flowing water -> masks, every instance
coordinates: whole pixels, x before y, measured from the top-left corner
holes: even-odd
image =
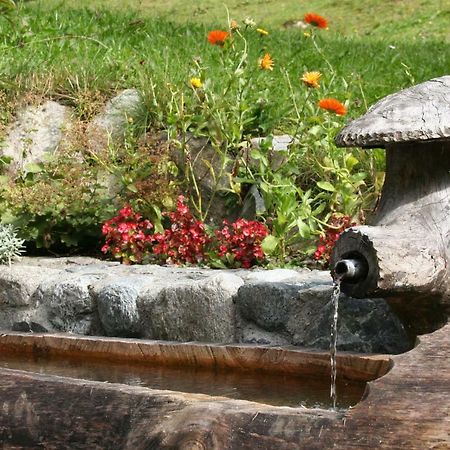
[[[336,358],[337,336],[338,312],[340,289],[341,280],[339,278],[334,280],[332,293],[331,298],[333,309],[333,314],[331,326],[330,347],[330,354],[331,376],[330,397],[333,409],[335,409],[337,404],[336,377],[337,375]]]

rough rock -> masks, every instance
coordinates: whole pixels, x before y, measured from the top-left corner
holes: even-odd
[[[156,299],[146,303],[146,315],[150,321],[150,328],[155,336],[160,339],[180,341],[190,341],[235,342],[235,310],[233,298],[239,288],[243,283],[242,279],[235,275],[222,272],[204,279],[174,286],[167,286],[159,294]]]
[[[295,138],[290,135],[284,134],[286,135],[277,135],[273,136],[272,140],[271,147],[268,154],[270,163],[272,170],[278,170],[282,165],[286,163],[288,156],[287,151],[288,153],[289,146],[295,142]],[[266,139],[265,137],[256,137],[251,139],[250,143],[252,148],[259,149]],[[258,161],[254,160],[249,154],[248,158],[251,165],[256,165]]]
[[[0,329],[16,329],[34,331],[40,329],[89,334],[156,339],[226,343],[237,342],[273,345],[295,345],[327,349],[329,344],[331,312],[330,296],[332,287],[329,273],[322,271],[279,269],[269,270],[257,269],[217,270],[195,267],[183,268],[172,266],[166,267],[153,265],[131,266],[89,258],[74,257],[70,258],[25,258],[11,267],[0,266]],[[400,322],[383,300],[357,300],[342,296],[340,301],[339,338],[339,350],[398,353],[409,349],[411,344]]]
[[[147,285],[152,283],[152,277],[129,277],[131,276],[112,280],[107,279],[95,288],[98,309],[100,320],[107,335],[111,336],[136,337],[142,334],[139,320],[140,318],[137,306],[137,301],[140,289]]]
[[[70,108],[59,104],[53,101],[48,101],[43,104],[38,106],[30,106],[19,112],[16,121],[12,123],[6,133],[6,138],[0,151],[1,155],[7,156],[12,158],[12,170],[27,170],[27,164],[34,163],[38,163],[44,161],[47,155],[53,154],[58,148],[64,136],[69,130],[71,126],[71,112]]]
[[[112,143],[119,143],[125,138],[127,130],[131,123],[135,124],[144,117],[145,112],[143,99],[140,93],[135,89],[126,89],[110,100],[106,104],[104,110],[89,123],[86,129],[87,140],[92,151],[99,151],[105,148]]]
[[[56,277],[45,281],[38,287],[37,294],[38,302],[41,307],[38,315],[36,315],[37,321],[45,326],[45,316],[48,321],[50,328],[60,331],[82,334],[95,334],[99,332],[97,309],[92,295],[90,291],[93,284],[98,280],[98,276],[87,275],[83,276],[73,275],[69,273],[61,273]]]
[[[210,203],[209,212],[209,220],[213,223],[220,224],[225,219],[232,220],[236,218],[237,210],[230,210],[225,199],[222,194],[223,190],[230,188],[228,175],[226,174],[232,172],[234,162],[230,159],[226,160],[222,154],[213,147],[207,138],[199,138],[188,134],[186,140],[186,154],[184,150],[180,148],[174,148],[171,155],[173,160],[182,174],[186,175],[186,155],[189,157],[190,165],[189,169],[195,178],[204,206]]]
[[[47,269],[44,271],[37,267],[25,267],[19,264],[14,264],[10,267],[6,265],[0,265],[0,308],[11,307],[24,307],[34,305],[37,300],[34,295],[40,284],[52,276],[57,275],[60,271],[53,269]]]
[[[330,301],[332,286],[313,282],[299,285],[260,282],[246,284],[240,288],[235,300],[238,313],[242,319],[239,325],[240,331],[237,339],[243,342],[257,343],[262,340],[269,344],[277,344],[281,339],[293,345],[325,349],[329,348],[331,324],[333,309]],[[409,350],[412,344],[401,322],[383,299],[354,299],[341,295],[339,307],[338,332],[338,349],[372,353],[399,353]],[[273,341],[269,339],[268,331],[273,332]],[[260,334],[256,333],[259,328]]]

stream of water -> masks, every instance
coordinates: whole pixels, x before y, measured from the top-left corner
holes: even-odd
[[[331,298],[333,309],[333,314],[331,326],[330,345],[330,356],[331,374],[330,397],[333,409],[335,409],[337,403],[336,380],[337,373],[336,360],[337,335],[338,313],[341,280],[339,278],[334,280],[332,293]]]

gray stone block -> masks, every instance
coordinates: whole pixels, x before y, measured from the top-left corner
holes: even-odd
[[[330,336],[333,308],[330,300],[332,288],[330,285],[295,285],[284,283],[250,283],[240,288],[235,299],[240,323],[238,341],[254,343],[258,339],[265,340],[267,344],[277,344],[283,340],[293,345],[323,349],[328,349],[330,345]],[[342,295],[339,304],[338,335],[338,349],[351,351],[372,353],[400,353],[410,349],[412,344],[401,322],[383,299],[353,299]],[[272,332],[273,338],[268,332]]]
[[[241,278],[225,272],[220,272],[205,279],[188,282],[175,286],[168,286],[161,290],[156,299],[152,299],[147,305],[147,316],[151,323],[150,327],[155,337],[162,339],[180,341],[199,341],[227,343],[235,341],[235,309],[233,301],[233,297],[243,282]]]
[[[98,280],[98,276],[78,276],[63,272],[58,277],[45,281],[39,286],[38,293],[39,310],[36,314],[36,319],[41,318],[41,320],[35,320],[39,323],[42,323],[43,317],[47,319],[51,329],[82,334],[93,334],[99,331],[97,310],[94,299],[90,291],[93,284]]]

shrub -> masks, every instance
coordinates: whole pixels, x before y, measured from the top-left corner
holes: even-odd
[[[142,219],[141,215],[134,212],[131,206],[127,205],[120,210],[118,215],[105,222],[102,228],[102,233],[107,240],[101,249],[103,253],[109,253],[116,259],[120,259],[124,264],[148,262],[148,259],[154,239],[152,232],[153,224],[147,219]]]
[[[194,218],[189,208],[185,203],[185,196],[179,195],[177,202],[177,209],[173,212],[163,212],[162,216],[168,219],[168,228],[161,232],[155,232],[152,223],[138,214],[128,205],[121,209],[117,215],[104,223],[102,231],[106,241],[101,251],[125,263],[144,263],[158,260],[165,263],[178,264],[208,264],[214,267],[239,267],[248,268],[263,261],[265,256],[262,247],[262,241],[268,234],[268,230],[265,225],[256,221],[248,221],[244,219],[239,219],[232,223],[225,221],[222,228],[213,232],[208,230],[203,222]]]
[[[12,260],[19,258],[23,250],[23,246],[24,240],[17,237],[16,232],[13,226],[8,224],[0,224],[0,264],[8,263],[10,265]]]
[[[260,263],[264,260],[264,252],[261,245],[263,240],[270,232],[265,225],[255,220],[247,220],[241,218],[232,223],[225,220],[222,229],[216,230],[215,234],[219,245],[218,252],[218,256],[230,267],[242,266],[244,269]]]
[[[207,246],[211,243],[211,239],[206,231],[204,223],[194,218],[189,208],[185,204],[185,198],[181,194],[178,198],[176,212],[164,213],[169,219],[171,226],[162,233],[155,233],[154,238],[156,242],[153,248],[154,253],[161,256],[167,263],[182,264],[198,264],[206,261]]]

